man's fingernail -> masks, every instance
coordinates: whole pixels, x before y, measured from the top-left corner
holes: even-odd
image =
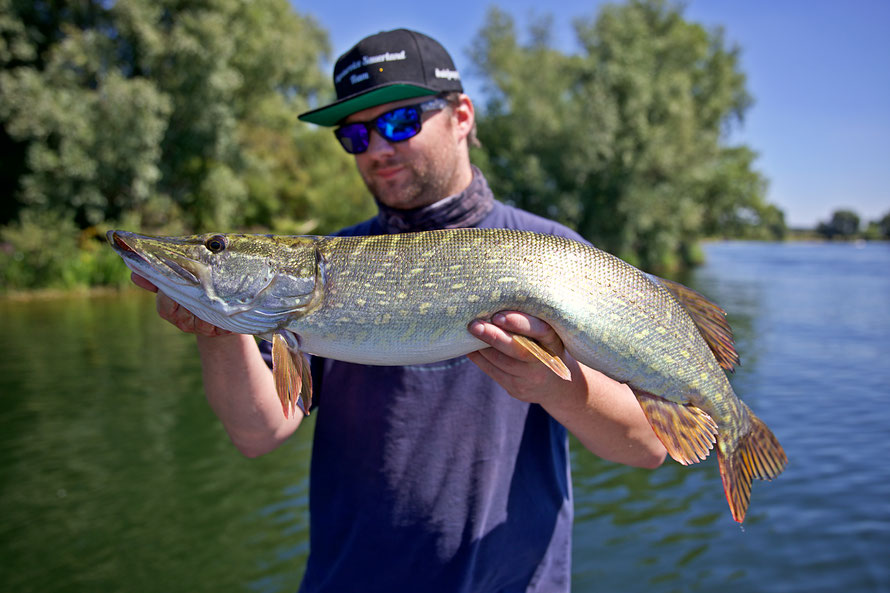
[[[502,314],[499,313],[494,315],[492,319],[493,323],[499,324],[503,324],[506,323],[506,316]]]

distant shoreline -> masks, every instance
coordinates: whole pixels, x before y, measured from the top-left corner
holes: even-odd
[[[61,288],[39,288],[26,290],[16,289],[0,292],[0,301],[26,302],[31,301],[50,300],[73,297],[92,297],[141,291],[136,287],[93,286],[93,287]]]

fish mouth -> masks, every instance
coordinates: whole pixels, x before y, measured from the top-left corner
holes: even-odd
[[[141,268],[146,267],[150,269],[156,269],[158,264],[162,264],[180,278],[193,285],[200,285],[201,281],[196,273],[188,269],[184,264],[197,262],[187,258],[183,259],[178,253],[175,260],[167,254],[154,254],[150,259],[126,241],[129,236],[138,237],[138,235],[111,230],[106,235],[109,242],[124,259],[128,265],[132,263]],[[136,272],[141,273],[137,268]]]
[[[112,230],[107,232],[107,237],[110,243],[115,246],[121,251],[126,253],[139,254],[128,244],[124,240],[117,231]]]
[[[150,266],[150,262],[126,241],[125,234],[119,231],[109,230],[106,235],[108,242],[123,259],[128,266],[132,268],[132,264],[143,266]]]

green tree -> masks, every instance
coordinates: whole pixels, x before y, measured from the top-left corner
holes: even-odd
[[[312,19],[296,14],[287,0],[209,0],[195,4],[167,0],[81,0],[77,2],[0,0],[0,146],[13,154],[0,179],[16,199],[13,211],[4,212],[6,222],[21,208],[66,212],[82,227],[134,213],[141,226],[187,229],[229,228],[246,224],[276,226],[283,218],[336,224],[326,212],[319,213],[318,191],[339,191],[343,204],[357,205],[364,192],[357,175],[343,175],[352,165],[328,133],[297,123],[296,114],[328,95],[330,84],[319,66],[328,53],[327,36]],[[289,177],[317,182],[316,188],[295,184]]]
[[[764,203],[765,181],[753,168],[754,153],[745,147],[724,147],[725,134],[742,116],[751,103],[738,62],[739,48],[727,47],[720,30],[710,32],[683,19],[681,8],[660,0],[635,0],[623,5],[606,5],[595,19],[578,18],[574,23],[580,52],[566,55],[552,47],[549,19],[539,19],[531,31],[529,43],[520,44],[511,16],[492,8],[470,54],[477,69],[484,75],[486,104],[478,128],[486,152],[483,162],[497,193],[503,198],[571,225],[600,246],[648,269],[665,269],[688,263],[694,243],[704,234],[723,234],[766,221],[783,227],[783,220]]]
[[[875,227],[877,238],[884,239],[890,239],[890,211],[881,218],[871,224]]]
[[[702,219],[701,234],[708,237],[772,240],[783,239],[788,231],[782,211],[764,200],[767,182],[754,168],[755,153],[745,146],[719,148],[711,170],[701,181],[697,189],[703,214]]]
[[[830,220],[826,222],[819,223],[817,227],[817,232],[828,239],[848,239],[857,235],[860,229],[861,219],[855,212],[845,209],[834,211]]]
[[[29,3],[0,0],[5,51],[0,53],[3,68],[0,79],[0,115],[5,133],[25,152],[23,158],[15,159],[25,167],[14,174],[20,203],[38,210],[67,209],[75,213],[81,223],[99,222],[106,211],[116,214],[147,199],[159,175],[159,145],[165,130],[165,120],[170,112],[169,100],[144,78],[126,78],[119,69],[101,69],[102,55],[110,52],[109,39],[81,26],[100,27],[96,8],[85,3]]]

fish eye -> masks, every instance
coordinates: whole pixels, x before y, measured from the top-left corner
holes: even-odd
[[[226,248],[227,244],[227,240],[225,236],[221,235],[214,235],[209,238],[205,243],[205,247],[212,253],[218,253],[222,251]]]

